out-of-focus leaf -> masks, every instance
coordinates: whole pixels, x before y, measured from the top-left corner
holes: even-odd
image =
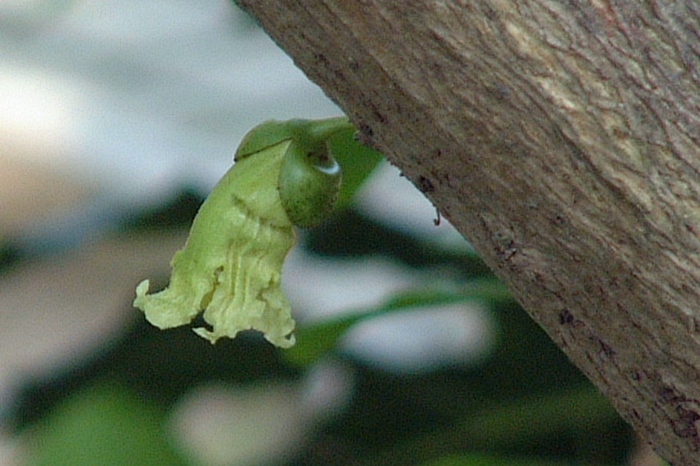
[[[455,292],[415,290],[403,293],[395,296],[382,306],[382,310],[394,310],[403,309],[409,307],[448,304],[471,300],[478,300],[490,305],[507,301],[512,301],[512,297],[503,282],[496,278],[473,279],[461,290]]]
[[[101,383],[75,393],[43,420],[34,433],[32,457],[28,464],[32,466],[74,466],[78,465],[121,466],[125,465],[144,466],[176,466],[185,464],[174,452],[167,443],[163,429],[163,415],[157,407],[141,399],[121,385]]]
[[[308,366],[320,359],[326,354],[332,351],[336,344],[337,339],[350,327],[364,316],[358,315],[354,314],[341,319],[337,319],[310,326],[301,326],[296,329],[297,341],[295,345],[283,352],[283,356],[291,363],[300,366]]]
[[[436,460],[423,463],[422,466],[563,466],[568,463],[555,462],[551,461],[532,458],[512,458],[481,454],[465,454],[463,455],[453,455],[441,458]]]
[[[511,451],[519,445],[535,445],[539,440],[556,438],[561,432],[576,433],[582,438],[588,432],[619,422],[623,422],[607,400],[591,384],[583,384],[547,394],[532,394],[507,402],[488,405],[478,412],[453,425],[433,431],[421,437],[412,439],[374,456],[363,464],[367,466],[377,466],[387,464],[403,464],[422,461],[424,466],[479,466],[484,465],[549,466],[557,463],[524,460],[520,461],[495,458],[490,462],[477,461],[488,457],[451,452],[470,450],[475,452],[492,451]],[[429,458],[443,458],[436,461]]]
[[[508,446],[554,435],[558,432],[582,430],[614,422],[620,417],[606,399],[588,383],[548,394],[533,394],[511,402],[489,407],[469,418],[461,428],[461,435],[477,448],[495,445]]]
[[[343,180],[337,206],[339,208],[347,207],[350,203],[352,198],[359,188],[365,181],[374,169],[383,158],[382,154],[359,143],[355,138],[355,129],[351,129],[338,132],[328,140],[330,151],[337,160],[341,166],[343,171]]]
[[[335,319],[327,320],[317,324],[306,326],[302,325],[296,330],[297,340],[296,345],[283,353],[288,360],[296,365],[305,366],[310,365],[334,349],[337,341],[351,326],[362,320],[372,318],[394,312],[414,309],[418,311],[426,307],[452,304],[477,300],[491,304],[512,299],[502,282],[494,278],[479,280],[474,280],[463,290],[459,292],[448,292],[432,290],[403,293],[394,297],[377,308],[360,310],[344,314]]]

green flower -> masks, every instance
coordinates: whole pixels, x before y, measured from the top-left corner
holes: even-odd
[[[327,152],[325,142],[335,131],[348,128],[347,118],[314,121],[267,122],[252,130],[243,141],[236,154],[236,162],[217,185],[201,207],[194,221],[185,247],[176,253],[171,262],[172,270],[169,287],[155,294],[149,294],[149,281],[145,280],[137,286],[134,306],[142,310],[150,323],[162,329],[188,324],[201,313],[208,326],[193,329],[196,333],[214,343],[221,337],[235,337],[241,330],[254,329],[262,332],[267,340],[277,346],[287,348],[294,344],[294,322],[289,304],[281,289],[281,271],[286,255],[296,242],[292,221],[305,227],[318,220],[316,215],[309,222],[305,217],[310,195],[318,198],[323,195],[325,204],[334,202],[340,182],[340,171],[328,169],[335,162]],[[291,176],[285,175],[292,160],[306,165],[311,188],[307,189],[304,179],[299,177],[296,169],[292,170],[294,188],[283,190],[286,197],[300,192],[301,202],[280,198],[280,182]]]

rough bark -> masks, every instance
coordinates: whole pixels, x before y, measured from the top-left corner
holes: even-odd
[[[408,176],[472,244],[533,317],[664,458],[678,465],[700,465],[700,174],[700,4],[694,0],[591,0],[582,2],[546,0],[405,1],[386,0],[246,0],[240,2],[257,17],[265,29],[356,123],[366,141],[380,150]]]

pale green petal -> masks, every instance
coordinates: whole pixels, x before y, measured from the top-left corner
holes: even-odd
[[[283,141],[237,162],[222,179],[202,206],[193,223],[187,243],[173,258],[171,279],[168,289],[148,296],[149,281],[145,280],[138,286],[134,305],[144,311],[149,322],[162,329],[188,324],[200,313],[211,327],[194,329],[197,333],[213,342],[222,336],[233,337],[241,330],[254,329],[263,332],[267,340],[280,347],[289,347],[295,342],[292,333],[294,326],[290,306],[281,290],[281,273],[283,261],[295,241],[293,228],[280,202],[277,184],[281,164],[290,141]]]

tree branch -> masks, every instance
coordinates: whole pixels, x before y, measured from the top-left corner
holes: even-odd
[[[465,236],[539,324],[665,458],[676,464],[700,465],[700,440],[696,423],[700,420],[700,165],[700,6],[692,0],[556,2],[545,0],[503,0],[400,2],[389,0],[344,1],[244,0],[243,4],[304,71],[348,113],[366,141],[386,154]]]

